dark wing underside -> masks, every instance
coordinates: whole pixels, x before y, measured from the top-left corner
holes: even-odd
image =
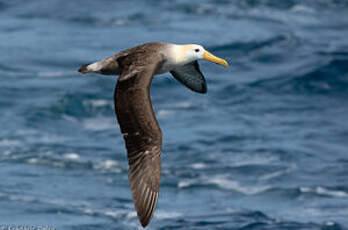
[[[151,64],[144,66],[128,68],[125,66],[117,83],[114,95],[116,115],[124,138],[128,154],[129,166],[129,176],[132,195],[139,220],[144,227],[148,224],[152,217],[157,202],[161,175],[161,162],[160,157],[162,142],[162,134],[154,114],[150,98],[149,90],[152,79],[155,72],[162,60],[161,57],[151,57]]]
[[[181,67],[179,67],[169,72],[173,75],[173,77],[190,89],[196,92],[201,93],[205,93],[207,92],[207,88],[206,81],[204,77],[199,68],[198,62],[194,60],[194,62],[189,63]]]

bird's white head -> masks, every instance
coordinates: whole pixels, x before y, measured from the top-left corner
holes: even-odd
[[[228,66],[228,64],[225,60],[215,56],[209,52],[204,49],[201,45],[193,44],[189,44],[187,45],[176,45],[174,49],[175,61],[177,64],[182,65],[201,59],[204,59],[226,67]]]
[[[183,46],[186,54],[189,60],[194,61],[199,59],[203,59],[204,54],[205,50],[201,45],[191,44],[193,45],[185,45]]]

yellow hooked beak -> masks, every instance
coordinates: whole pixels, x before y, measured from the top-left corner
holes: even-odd
[[[204,51],[203,55],[203,59],[210,61],[223,66],[226,67],[228,67],[228,63],[223,59],[217,57],[207,51]]]

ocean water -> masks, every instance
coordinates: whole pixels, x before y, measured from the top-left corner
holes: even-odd
[[[200,60],[201,69],[207,80],[209,92],[205,95],[195,94],[178,83],[168,74],[157,76],[153,81],[151,94],[156,114],[164,135],[162,159],[162,181],[157,209],[148,229],[238,229],[242,230],[269,229],[324,229],[348,229],[348,0],[191,0],[156,1],[124,0],[34,0],[0,0],[0,226],[49,226],[56,229],[78,230],[107,229],[142,229],[133,207],[128,179],[128,167],[124,145],[114,114],[112,98],[116,77],[96,75],[81,75],[76,71],[80,65],[109,56],[124,49],[150,41],[203,44],[210,52],[229,61],[231,67],[227,69]]]

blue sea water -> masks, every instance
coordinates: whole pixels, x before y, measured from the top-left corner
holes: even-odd
[[[155,1],[151,0],[70,0],[0,0],[0,226],[49,226],[59,229],[78,230],[105,229],[142,229],[134,211],[128,180],[128,167],[124,145],[114,113],[112,96],[116,77],[96,75],[80,75],[77,71],[79,65],[110,56],[124,49],[150,41],[203,44],[210,52],[229,61],[230,67],[226,69],[204,61],[199,62],[207,81],[209,92],[205,95],[195,94],[178,83],[168,74],[157,76],[153,81],[151,94],[156,114],[164,135],[162,159],[162,181],[157,209],[148,229],[238,229],[242,230],[269,229],[336,229],[348,229],[348,0],[190,0]]]

